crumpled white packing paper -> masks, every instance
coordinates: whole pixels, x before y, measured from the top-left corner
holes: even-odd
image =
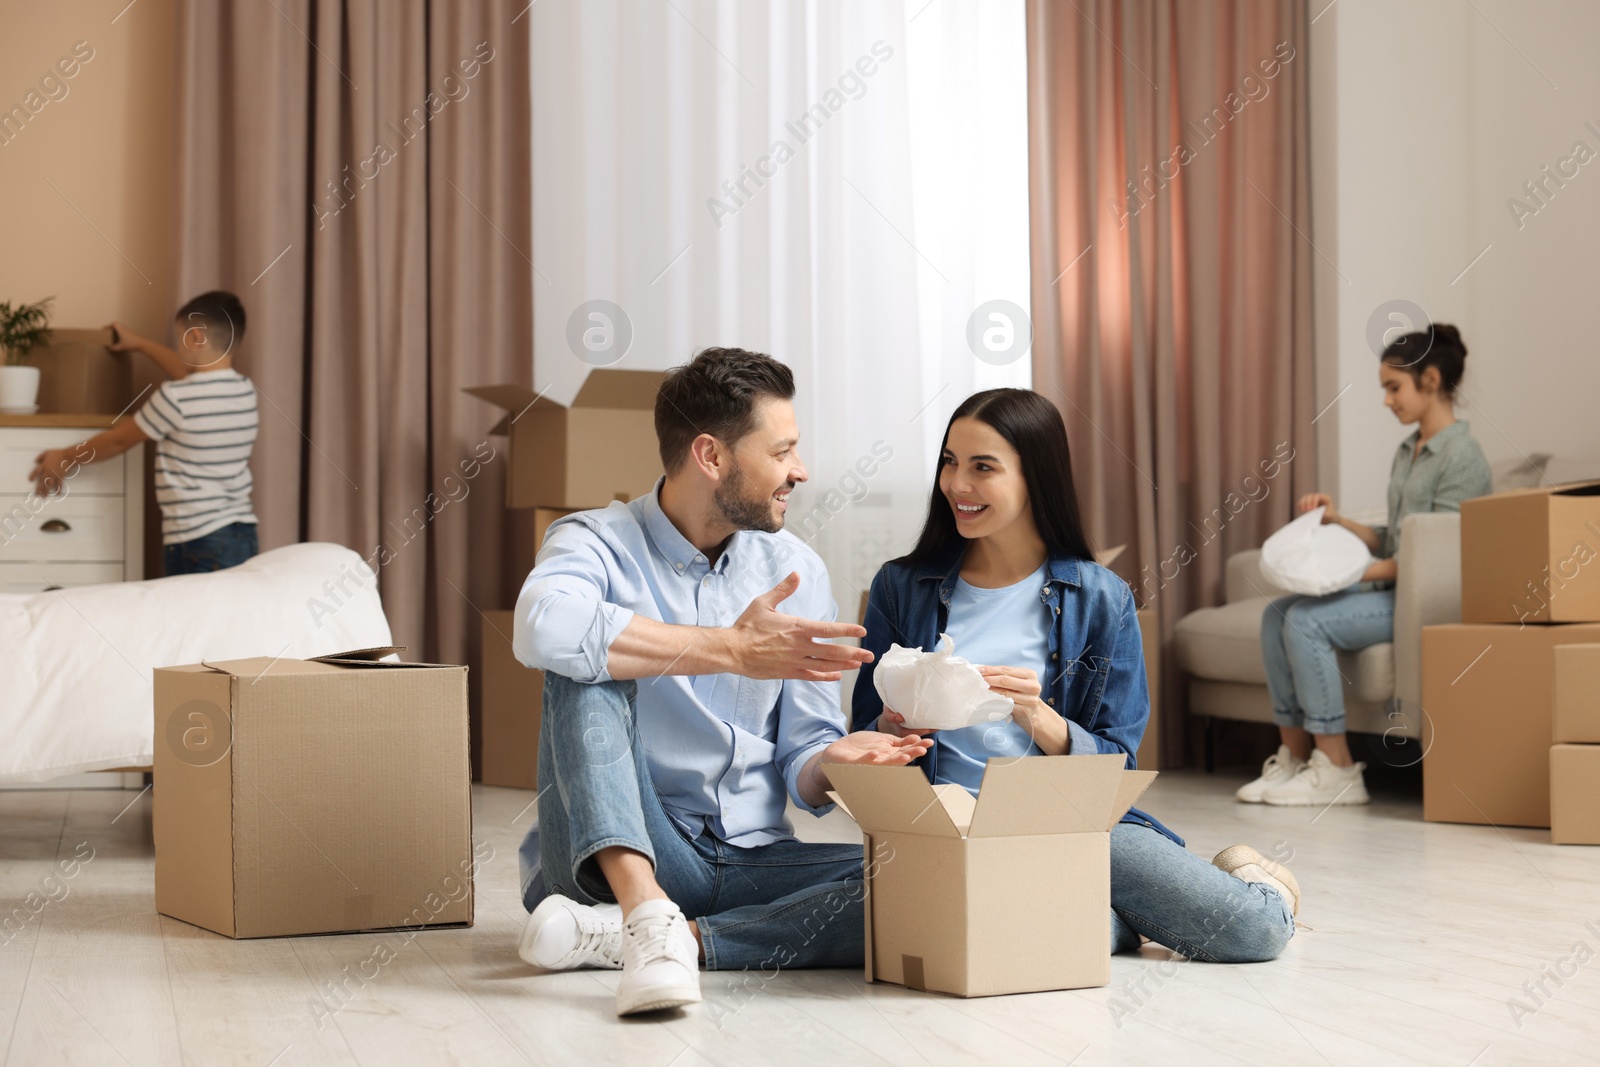
[[[1325,507],[1318,507],[1293,520],[1268,538],[1261,549],[1260,570],[1269,581],[1292,592],[1313,596],[1323,596],[1346,589],[1359,581],[1372,562],[1372,556],[1365,543],[1351,531],[1336,524],[1322,525]]]
[[[1007,718],[1012,714],[1013,700],[993,692],[975,665],[954,654],[953,640],[946,634],[939,634],[939,648],[929,652],[893,644],[880,659],[874,673],[874,686],[887,707],[905,717],[904,729],[948,730],[978,725]]]

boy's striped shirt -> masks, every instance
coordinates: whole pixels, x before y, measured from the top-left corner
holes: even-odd
[[[257,522],[251,503],[252,478],[249,463],[258,428],[257,396],[251,381],[233,369],[199,372],[164,383],[133,417],[142,432],[157,443],[154,464],[155,494],[162,511],[163,542],[169,545],[191,541],[230,524]]]

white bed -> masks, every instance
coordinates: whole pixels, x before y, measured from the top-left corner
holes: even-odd
[[[391,644],[391,634],[371,572],[356,553],[337,544],[305,543],[269,551],[237,567],[215,573],[65,589],[29,595],[0,595],[0,762],[0,784],[36,783],[80,772],[151,765],[153,724],[152,671],[155,667],[260,656],[302,658]]]

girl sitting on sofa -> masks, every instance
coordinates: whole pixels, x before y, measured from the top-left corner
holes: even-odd
[[[939,473],[920,538],[910,553],[883,566],[870,587],[864,644],[879,659],[892,643],[932,650],[941,632],[953,637],[957,654],[979,665],[993,689],[1015,704],[1010,721],[932,733],[935,743],[921,764],[932,783],[958,783],[976,795],[988,758],[1107,753],[1125,755],[1130,769],[1151,708],[1133,593],[1124,581],[1095,563],[1080,519],[1063,419],[1053,403],[1027,389],[992,389],[968,397],[951,416],[942,446]],[[1243,845],[1231,846],[1208,863],[1184,849],[1182,840],[1146,813],[1132,809],[1111,832],[1112,952],[1136,951],[1145,937],[1195,960],[1244,963],[1275,958],[1293,935],[1300,890],[1289,870]],[[860,669],[853,695],[854,727],[905,736],[904,717],[882,705],[869,664]]]
[[[1383,350],[1378,368],[1385,404],[1401,424],[1419,427],[1399,444],[1390,467],[1387,525],[1373,528],[1338,514],[1328,494],[1310,493],[1299,501],[1300,512],[1326,507],[1321,522],[1342,524],[1365,542],[1375,558],[1359,583],[1344,591],[1320,597],[1293,595],[1274,600],[1264,611],[1260,636],[1270,695],[1282,741],[1277,753],[1267,759],[1260,776],[1237,790],[1238,801],[1283,806],[1324,806],[1368,803],[1362,764],[1354,761],[1346,738],[1343,678],[1338,668],[1337,651],[1354,651],[1393,640],[1398,547],[1402,518],[1415,512],[1459,512],[1462,501],[1491,492],[1490,468],[1467,423],[1454,417],[1454,394],[1463,374],[1467,351],[1455,326],[1434,323],[1428,329],[1399,336]]]

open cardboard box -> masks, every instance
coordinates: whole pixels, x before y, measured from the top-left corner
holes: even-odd
[[[1110,893],[1109,832],[1156,777],[1156,771],[1128,771],[1122,755],[991,758],[977,799],[958,785],[931,786],[920,768],[834,765],[826,767],[833,798],[858,822],[866,837],[866,979],[967,997],[1103,986],[1110,981]]]
[[[1463,623],[1563,623],[1600,621],[1600,481],[1514,490],[1463,501],[1461,508],[1462,619]]]
[[[21,365],[38,367],[41,371],[37,404],[41,413],[121,415],[133,401],[132,370],[128,356],[109,351],[110,329],[54,329],[48,343],[35,349],[21,359]]]
[[[527,387],[510,383],[469,388],[464,391],[505,409],[508,414],[489,432],[509,438],[509,467],[506,480],[507,506],[576,509],[604,507],[614,500],[630,500],[649,492],[662,472],[654,426],[654,401],[664,376],[661,372],[593,369],[570,406],[563,405]]]
[[[230,937],[249,938],[473,923],[475,856],[471,835],[471,804],[465,667],[378,661],[398,649],[380,648],[310,660],[259,658],[161,668],[154,671],[156,907],[161,913]]]

